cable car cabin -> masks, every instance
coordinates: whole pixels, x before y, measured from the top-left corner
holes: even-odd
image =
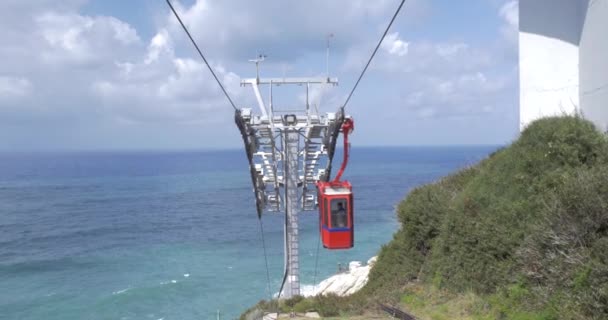
[[[354,230],[352,185],[347,181],[341,181],[337,182],[318,182],[318,191],[320,223],[320,230],[323,246],[328,249],[348,249],[354,247]]]

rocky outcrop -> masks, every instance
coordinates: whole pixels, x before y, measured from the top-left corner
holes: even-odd
[[[368,260],[366,265],[362,265],[362,263],[358,261],[350,261],[348,270],[335,275],[321,282],[308,292],[303,293],[306,296],[314,296],[320,294],[324,295],[332,293],[341,296],[346,296],[354,293],[363,287],[367,282],[369,273],[375,262],[378,257],[373,257]]]

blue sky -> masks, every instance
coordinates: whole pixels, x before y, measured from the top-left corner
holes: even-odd
[[[0,150],[204,149],[240,147],[240,137],[233,123],[232,110],[172,16],[164,1],[132,0],[128,1],[108,0],[35,0],[29,1],[5,0],[0,5],[0,37],[4,43],[0,50],[0,141]],[[518,131],[517,1],[508,0],[474,0],[463,2],[439,0],[408,0],[347,109],[355,118],[357,127],[353,140],[356,145],[438,145],[503,144],[515,139]],[[190,0],[174,2],[193,34],[239,106],[254,106],[251,89],[238,87],[239,79],[253,76],[255,68],[246,60],[262,52],[269,56],[262,66],[262,76],[315,76],[325,74],[325,36],[333,32],[330,71],[341,80],[337,89],[314,88],[315,101],[323,111],[334,111],[343,101],[399,2],[395,0],[280,1]],[[281,97],[285,104],[301,102],[301,93],[294,93],[293,98]]]

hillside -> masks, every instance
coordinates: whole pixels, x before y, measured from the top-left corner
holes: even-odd
[[[359,292],[349,297],[319,297],[283,303],[284,310],[315,309],[325,316],[356,315],[376,310],[376,302],[391,303],[415,311],[424,319],[608,319],[608,139],[588,122],[578,117],[556,117],[540,120],[530,125],[512,145],[496,152],[475,166],[467,168],[433,183],[414,189],[398,207],[397,213],[402,226],[391,242],[382,247],[376,264],[371,271],[368,284]]]

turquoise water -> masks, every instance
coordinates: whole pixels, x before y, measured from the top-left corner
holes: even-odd
[[[263,219],[271,280],[269,293],[259,225],[255,211],[245,156],[241,150],[209,152],[65,153],[0,154],[0,319],[215,319],[218,309],[223,319],[234,319],[246,308],[278,291],[283,274],[283,244],[282,215],[268,213]],[[304,285],[311,285],[335,273],[338,264],[356,260],[365,261],[376,254],[382,244],[388,242],[398,225],[393,208],[413,187],[432,181],[458,168],[475,163],[497,147],[353,148],[351,161],[344,177],[354,184],[356,231],[355,248],[347,251],[320,251],[316,276],[315,265],[318,239],[316,213],[301,213],[301,280]]]

